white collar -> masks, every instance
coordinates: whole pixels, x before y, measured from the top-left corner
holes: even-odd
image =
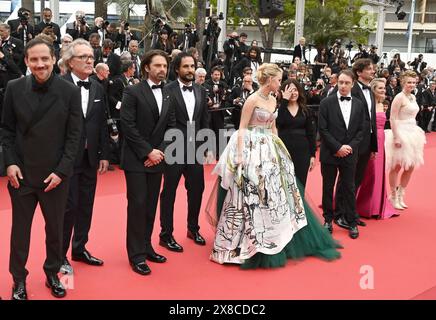
[[[80,81],[89,81],[89,77],[87,77],[87,78],[83,80],[79,78],[72,72],[71,73],[71,74],[74,84],[77,85],[77,82]]]

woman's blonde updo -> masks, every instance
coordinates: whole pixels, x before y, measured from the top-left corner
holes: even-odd
[[[400,80],[402,85],[404,84],[407,78],[415,78],[417,77],[417,73],[415,71],[411,70],[405,70],[400,76]]]
[[[266,84],[269,78],[278,76],[282,74],[282,69],[279,68],[277,64],[268,63],[264,63],[258,68],[257,73],[257,79],[260,85],[262,85]]]

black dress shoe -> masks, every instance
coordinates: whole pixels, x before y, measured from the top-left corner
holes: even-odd
[[[66,291],[65,289],[59,280],[58,276],[56,275],[50,275],[52,276],[47,276],[46,286],[51,289],[51,293],[54,297],[58,298],[62,298],[66,296]]]
[[[104,262],[101,260],[97,258],[92,256],[87,250],[84,250],[83,252],[77,255],[72,255],[72,260],[74,261],[78,261],[83,262],[89,265],[98,266],[102,266]]]
[[[188,231],[187,233],[187,237],[194,240],[195,243],[199,245],[205,245],[206,243],[205,239],[198,233],[200,232],[194,232]]]
[[[183,247],[178,244],[173,237],[170,237],[168,240],[160,239],[159,245],[160,245],[166,248],[171,251],[178,252],[183,252]]]
[[[350,238],[355,239],[359,237],[359,232],[357,226],[353,227],[350,227],[349,232],[349,234]]]
[[[167,261],[166,257],[165,257],[161,255],[156,253],[157,252],[153,252],[151,253],[147,253],[146,255],[146,259],[149,261],[157,263],[163,263]]]
[[[133,271],[141,275],[149,275],[151,272],[150,268],[148,266],[145,262],[136,263],[136,264],[131,262],[130,264],[132,268]]]
[[[351,226],[350,228],[350,225],[341,217],[336,220],[335,221],[336,224],[340,227],[345,229],[350,230]]]
[[[24,281],[19,281],[21,282],[15,282],[12,291],[12,295],[11,299],[14,300],[28,300],[26,285]]]
[[[360,226],[364,227],[368,225],[367,224],[361,220],[359,218],[357,221],[357,225]]]
[[[332,222],[327,222],[327,220],[324,224],[324,228],[326,228],[329,232],[331,235],[333,231],[333,226]]]

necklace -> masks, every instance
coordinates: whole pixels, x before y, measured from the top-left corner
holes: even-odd
[[[405,92],[404,94],[410,102],[413,102],[413,98],[412,94],[407,95]]]
[[[269,100],[269,96],[271,96],[269,94],[267,95],[262,94],[260,91],[257,91],[257,93],[261,98],[265,100]]]

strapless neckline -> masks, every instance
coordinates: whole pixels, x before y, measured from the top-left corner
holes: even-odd
[[[272,113],[271,111],[266,109],[267,108],[261,108],[263,107],[256,106],[255,108],[259,109],[263,111],[265,111],[271,114],[273,114],[277,111],[277,107]]]

